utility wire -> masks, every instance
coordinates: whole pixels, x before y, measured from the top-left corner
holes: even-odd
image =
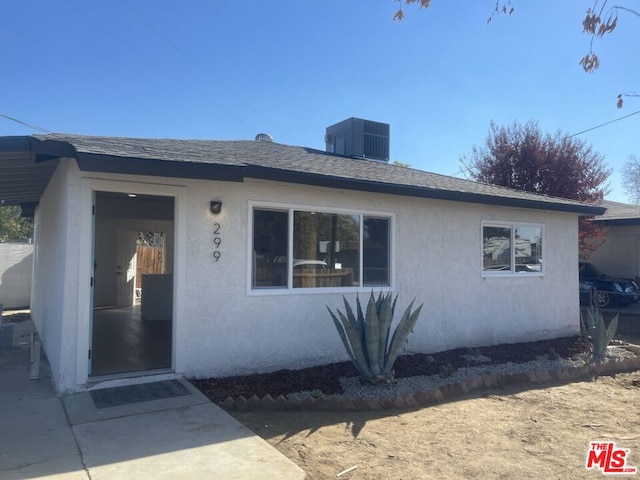
[[[634,112],[621,117],[615,119],[604,123],[576,133],[568,136],[565,138],[570,138],[602,127],[616,122],[640,113],[640,110]]]
[[[640,114],[640,110],[639,110],[623,116],[584,130],[567,136],[565,137],[566,139],[574,137],[582,134],[611,124],[630,117],[635,115]],[[449,175],[450,176],[454,176],[465,172],[471,170],[468,168],[466,168]]]
[[[38,126],[31,124],[22,121],[4,114],[0,113],[0,117],[10,120],[27,127],[41,132],[43,133],[52,134],[55,132],[53,132]]]

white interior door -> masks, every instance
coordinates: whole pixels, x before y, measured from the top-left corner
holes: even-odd
[[[133,231],[117,230],[117,237],[116,266],[115,271],[117,288],[116,303],[116,307],[129,306],[133,304],[135,283],[136,265],[136,250],[137,232]]]

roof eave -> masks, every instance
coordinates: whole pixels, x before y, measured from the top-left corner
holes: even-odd
[[[553,211],[569,212],[587,216],[594,216],[603,214],[607,209],[601,207],[586,205],[557,203],[496,196],[466,192],[462,192],[407,185],[401,185],[352,179],[348,178],[289,171],[253,165],[247,167],[246,176],[253,178],[335,188],[342,188],[352,190],[446,200],[470,203]]]
[[[77,153],[73,145],[69,142],[49,139],[42,140],[35,137],[28,137],[29,149],[33,154],[36,162],[45,161],[64,157],[71,158],[75,158]]]
[[[595,218],[593,222],[607,226],[635,226],[640,225],[640,218],[636,218],[614,219],[599,219]]]
[[[597,206],[533,200],[478,193],[456,191],[409,185],[403,185],[280,169],[255,165],[236,165],[151,159],[135,157],[123,157],[105,154],[78,152],[71,142],[31,137],[5,137],[6,143],[22,148],[26,148],[34,154],[36,162],[63,157],[75,158],[80,169],[84,171],[212,180],[242,182],[245,177],[360,191],[446,200],[479,204],[574,213],[586,216],[603,215],[607,208]],[[4,145],[0,143],[0,152]]]
[[[84,153],[80,152],[75,155],[80,170],[96,172],[142,175],[178,178],[184,178],[238,182],[243,182],[245,166],[226,165],[192,162],[178,162],[154,159],[143,159],[135,157],[120,157],[108,155]]]

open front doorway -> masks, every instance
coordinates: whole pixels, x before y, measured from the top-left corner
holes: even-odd
[[[174,220],[174,197],[96,191],[93,241],[94,261],[94,279],[92,291],[92,309],[90,363],[90,376],[114,375],[153,370],[172,369]]]

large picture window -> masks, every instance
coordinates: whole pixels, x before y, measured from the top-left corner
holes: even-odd
[[[539,225],[511,224],[483,224],[483,274],[513,274],[542,273],[542,255],[543,227]]]
[[[253,208],[252,276],[251,289],[283,289],[347,287],[390,286],[390,217],[372,216],[355,213],[339,213],[294,209]]]

